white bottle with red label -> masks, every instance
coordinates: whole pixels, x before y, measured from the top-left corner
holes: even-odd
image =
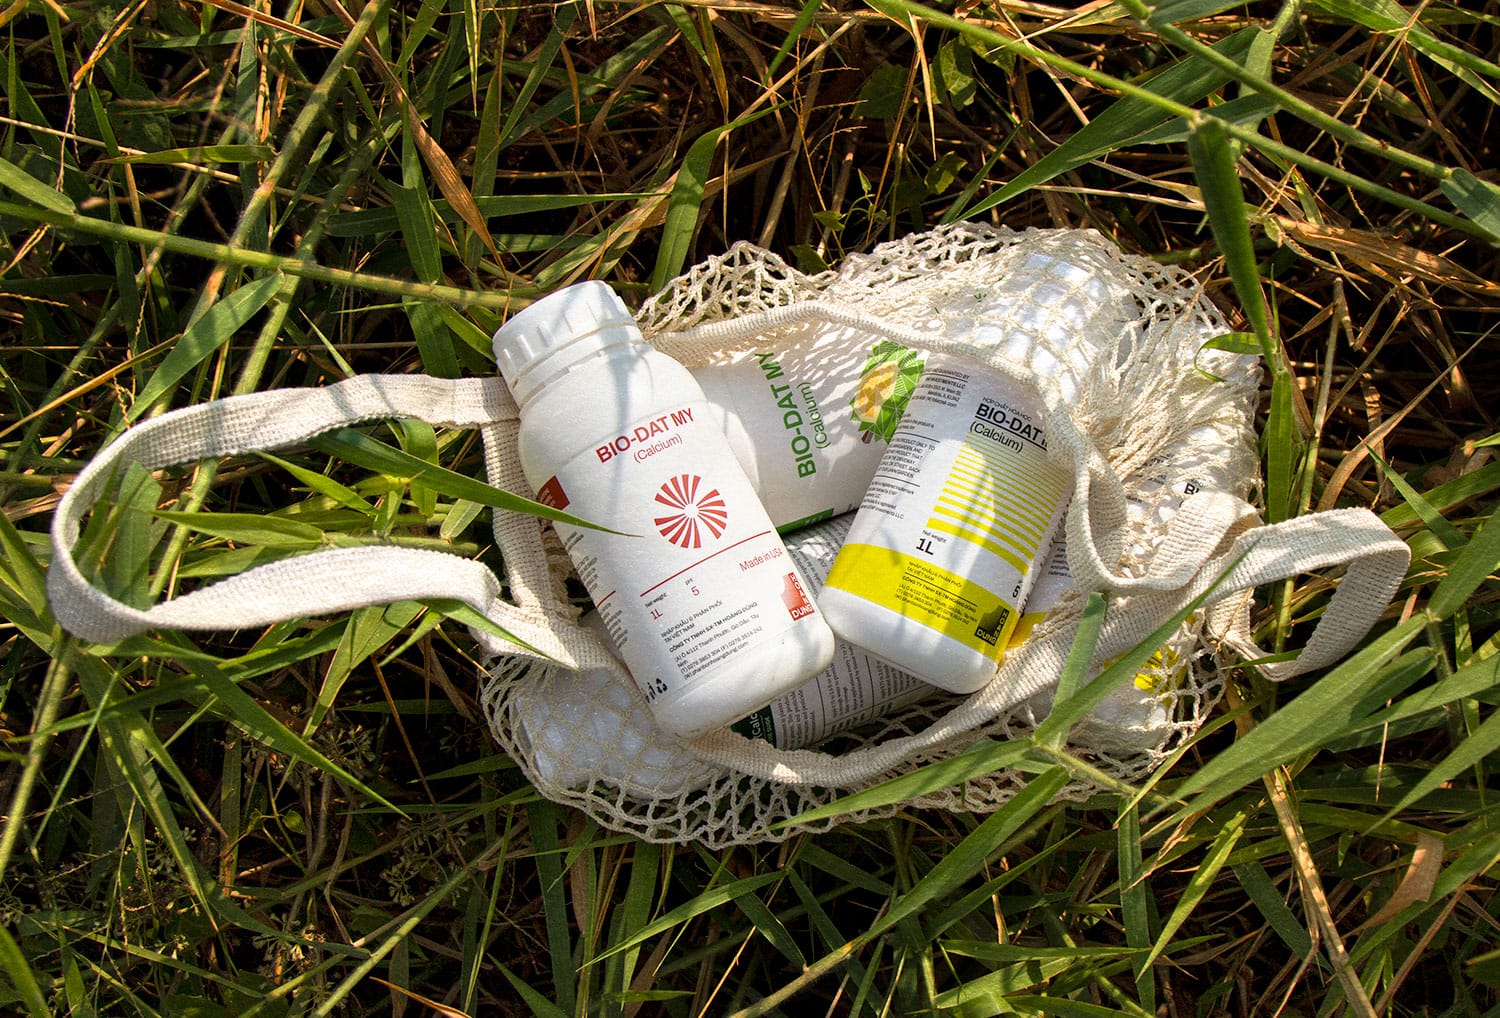
[[[560,291],[514,315],[493,337],[498,365],[520,408],[519,450],[523,471],[542,502],[619,533],[560,524],[557,531],[623,659],[664,731],[689,739],[743,717],[824,670],[833,655],[833,636],[726,440],[709,416],[702,390],[682,365],[646,344],[624,303],[603,283],[589,282]]]
[[[655,796],[669,796],[709,783],[716,770],[690,749],[669,738],[637,706],[638,700],[606,669],[595,667],[546,684],[524,684],[512,691],[510,712],[515,734],[540,781],[582,789],[595,779]],[[831,665],[812,680],[730,726],[736,732],[786,750],[809,746],[884,716],[939,691],[861,648],[839,641]],[[786,540],[787,550],[817,595],[853,519],[847,514],[798,531]],[[589,613],[581,623],[607,643],[609,638],[595,613]]]

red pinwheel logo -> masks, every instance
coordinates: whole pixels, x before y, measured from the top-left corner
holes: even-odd
[[[654,518],[654,522],[661,534],[674,544],[685,549],[695,549],[700,547],[705,536],[716,538],[722,534],[727,526],[728,514],[725,501],[716,488],[708,488],[700,493],[700,488],[704,487],[701,476],[689,474],[681,474],[670,479],[661,486],[654,499],[671,512]]]

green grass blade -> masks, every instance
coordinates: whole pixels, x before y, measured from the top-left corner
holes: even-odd
[[[1494,237],[1500,240],[1500,188],[1493,183],[1477,177],[1462,168],[1456,168],[1452,175],[1440,182],[1441,189],[1457,208]]]
[[[819,821],[851,812],[880,808],[921,796],[1015,764],[1027,754],[1029,748],[1025,742],[999,742],[983,741],[953,758],[923,767],[860,792],[854,793],[799,815],[794,821],[800,824]]]
[[[1169,124],[1173,116],[1159,106],[1134,97],[1127,97],[1119,100],[1071,135],[1056,148],[1018,174],[992,195],[965,212],[966,217],[972,218],[1064,173],[1129,145],[1141,143],[1155,130]],[[1143,86],[1155,93],[1186,105],[1195,103],[1224,86],[1229,80],[1227,75],[1188,56],[1153,75]],[[1241,30],[1215,43],[1214,48],[1234,60],[1242,60],[1249,51],[1252,34],[1251,30]]]
[[[1411,485],[1399,472],[1392,469],[1386,461],[1371,448],[1370,454],[1402,499],[1438,538],[1448,550],[1455,550],[1467,544],[1468,539],[1459,529],[1449,522],[1431,502]]]
[[[660,888],[662,847],[652,843],[635,844],[630,857],[626,890],[620,905],[615,911],[610,940],[614,942],[649,923]],[[621,996],[629,992],[636,978],[640,951],[637,947],[605,960],[605,994],[612,992]],[[749,894],[740,903],[753,902],[759,906],[759,900]]]
[[[1203,196],[1213,234],[1225,259],[1234,287],[1252,330],[1260,340],[1266,363],[1275,371],[1280,365],[1273,343],[1267,308],[1249,230],[1242,188],[1236,166],[1237,154],[1230,144],[1221,121],[1206,117],[1195,125],[1188,138],[1188,147],[1196,178]]]
[[[0,158],[0,186],[12,191],[24,199],[46,209],[66,214],[74,214],[76,207],[68,196],[49,186],[8,160]]]
[[[1398,34],[1404,42],[1426,52],[1445,67],[1456,71],[1460,68],[1469,72],[1500,79],[1500,66],[1478,53],[1439,40],[1423,24],[1418,14],[1403,7],[1394,0],[1311,0],[1311,5],[1335,16],[1355,22],[1380,33]],[[1486,95],[1492,103],[1496,99],[1492,90]]]
[[[1464,773],[1482,765],[1500,749],[1500,713],[1494,713],[1467,735],[1453,751],[1440,761],[1395,804],[1386,811],[1377,823],[1387,822],[1428,795]]]
[[[201,693],[193,699],[201,706],[210,706],[238,729],[261,745],[337,778],[368,799],[398,814],[403,812],[379,793],[338,765],[281,722],[221,670],[202,660],[188,658],[185,665],[197,679]]]
[[[510,194],[476,198],[476,206],[486,217],[510,219],[538,213],[558,212],[617,202],[638,200],[647,196],[639,192],[606,192],[585,194]],[[327,233],[329,237],[350,239],[379,236],[400,230],[401,222],[394,208],[378,207],[333,213],[328,218]],[[443,223],[456,223],[462,220],[444,199],[431,199],[429,208]]]
[[[606,951],[601,952],[595,957],[602,959],[630,949],[686,923],[699,916],[750,894],[781,878],[779,873],[773,872],[732,880],[727,883],[707,888],[689,901],[665,913],[659,918],[636,931]]]
[[[246,325],[274,297],[285,280],[280,273],[271,273],[240,287],[221,300],[189,326],[136,396],[126,414],[127,421],[134,422],[171,395],[177,383],[207,358],[230,342],[237,331]]]
[[[1123,1015],[1138,1018],[1140,1011],[1125,1011],[1077,1000],[1055,996],[1037,996],[1025,994],[1016,994],[1005,997],[1007,1007],[1014,1007],[1019,1013],[1032,1013],[1060,1018],[1118,1018]]]
[[[1046,746],[1054,744],[1059,733],[1065,733],[1102,702],[1114,689],[1134,680],[1151,657],[1190,615],[1197,610],[1210,591],[1205,591],[1155,630],[1133,649],[1117,657],[1082,689],[1064,702],[1055,703],[1047,718],[1033,731],[1032,740],[1039,745]],[[1235,563],[1227,567],[1233,570]]]
[[[1293,391],[1294,379],[1288,374],[1283,372],[1275,375],[1272,384],[1271,403],[1263,440],[1266,464],[1266,517],[1268,524],[1282,522],[1290,517],[1296,490],[1294,475],[1300,441],[1296,424]]]
[[[573,1018],[572,1012],[559,1006],[524,981],[503,964],[498,964],[498,968],[529,1009],[531,1014],[540,1018]]]
[[[695,140],[682,160],[669,198],[661,244],[651,279],[652,290],[659,290],[682,272],[694,236],[706,186],[711,173],[715,152],[720,142],[733,131],[744,127],[781,108],[781,103],[739,118],[728,124],[706,132]]]
[[[12,985],[31,1018],[49,1018],[52,1014],[31,966],[9,931],[0,925],[0,962]]]
[[[781,919],[753,893],[748,893],[735,898],[735,903],[761,936],[777,950],[787,961],[801,969],[807,967],[807,961],[796,941]]]
[[[935,1004],[940,1008],[965,1017],[1017,1013],[1010,1003],[1021,990],[1032,988],[1073,969],[1078,964],[1076,955],[1010,963],[938,994]]]
[[[1423,497],[1436,512],[1446,512],[1454,510],[1494,492],[1500,488],[1500,461],[1487,464],[1428,490]],[[1407,528],[1421,521],[1421,516],[1412,506],[1403,504],[1385,510],[1381,515],[1382,522],[1396,531]]]
[[[1103,595],[1092,591],[1088,596],[1080,618],[1075,638],[1065,662],[1054,697],[1054,706],[1065,704],[1073,697],[1084,682],[1088,671],[1093,665],[1098,637],[1105,619],[1107,604]],[[1057,726],[1046,734],[1039,733],[1037,737],[1039,742],[1061,748],[1066,739],[1067,729]]]
[[[288,518],[244,513],[206,513],[165,510],[153,510],[150,516],[229,542],[275,548],[311,548],[321,546],[325,541],[324,531],[318,527]]]
[[[1206,763],[1179,786],[1175,796],[1188,803],[1189,810],[1203,809],[1212,801],[1223,799],[1276,767],[1346,731],[1427,673],[1432,667],[1431,654],[1418,653],[1396,656],[1427,627],[1426,618],[1412,618],[1370,643]]]
[[[1415,731],[1446,724],[1449,717],[1449,706],[1467,698],[1476,697],[1500,686],[1500,656],[1492,656],[1461,668],[1432,685],[1405,696],[1386,708],[1369,715],[1342,737],[1346,738],[1362,732],[1377,731],[1428,715],[1431,723],[1414,729]],[[1338,746],[1341,738],[1333,738],[1328,741],[1331,746]]]
[[[1247,896],[1272,928],[1296,957],[1308,957],[1314,948],[1307,930],[1288,907],[1259,860],[1252,859],[1245,862],[1233,864],[1232,868]]]
[[[124,603],[137,608],[146,608],[151,602],[149,587],[152,551],[160,536],[159,528],[153,525],[152,517],[163,494],[162,487],[145,467],[132,463],[126,469],[115,505],[107,517],[114,525],[112,538],[103,554],[99,578],[102,585]]]
[[[269,163],[274,156],[274,151],[269,146],[246,144],[223,144],[179,147],[157,151],[116,156],[104,161],[111,163],[142,165],[214,164]]]
[[[528,824],[534,849],[539,894],[543,905],[548,951],[557,1003],[568,1014],[576,1008],[576,988],[574,980],[574,955],[565,890],[565,881],[560,845],[557,834],[558,808],[548,801],[543,800],[527,805]]]
[[[5,584],[18,594],[39,618],[48,611],[45,573],[30,546],[7,515],[0,513],[0,577],[4,577]]]
[[[512,142],[558,118],[566,118],[575,111],[577,101],[590,98],[603,89],[615,87],[632,69],[650,60],[658,52],[673,33],[673,29],[663,25],[647,31],[633,38],[629,42],[600,63],[589,73],[579,75],[579,87],[575,93],[567,90],[533,108],[511,132]]]
[[[819,0],[803,0],[796,17],[789,29],[786,36],[767,65],[763,83],[769,84],[786,58],[812,24],[821,5]]]
[[[547,37],[539,48],[525,80],[516,95],[496,140],[496,149],[502,149],[509,145],[514,138],[517,127],[538,89],[548,76],[578,13],[577,6],[567,5],[557,9],[552,27]]]
[[[1203,117],[1246,130],[1254,130],[1259,124],[1276,111],[1276,104],[1265,96],[1249,95],[1226,101],[1202,110]],[[1195,128],[1179,120],[1167,122],[1135,139],[1136,145],[1157,144],[1175,144],[1187,141]]]
[[[421,478],[423,483],[451,498],[464,499],[484,505],[595,529],[608,529],[426,461],[354,430],[345,428],[332,431],[311,439],[308,444],[320,451],[374,471],[408,479]]]
[[[410,257],[414,271],[423,282],[436,283],[442,275],[442,259],[428,205],[428,200],[423,192],[413,188],[387,184],[399,225],[404,252]]]
[[[878,934],[915,915],[930,902],[952,891],[981,870],[987,859],[1041,810],[1046,807],[1068,782],[1069,776],[1065,768],[1056,765],[1037,775],[1019,792],[942,857],[910,890],[892,902],[886,913],[872,927],[871,934]]]
[[[348,625],[319,686],[313,706],[308,715],[304,732],[310,734],[317,728],[334,705],[344,684],[358,666],[388,644],[414,621],[425,609],[419,602],[398,601],[390,604],[360,608],[351,613]]]
[[[1221,826],[1205,857],[1182,892],[1172,913],[1163,925],[1162,932],[1145,961],[1146,966],[1153,964],[1163,953],[1194,910],[1207,894],[1217,875],[1228,859],[1230,853],[1244,833],[1245,815],[1239,812]]]
[[[1446,619],[1455,613],[1500,565],[1500,525],[1495,522],[1495,514],[1491,513],[1482,526],[1450,565],[1447,573],[1433,592],[1426,609],[1437,619]]]
[[[322,496],[345,508],[351,509],[367,517],[374,516],[374,507],[352,489],[325,475],[261,451],[257,456],[276,465],[289,473],[314,493]]]
[[[1142,839],[1138,805],[1133,803],[1121,813],[1117,826],[1116,847],[1122,923],[1125,928],[1126,942],[1129,947],[1144,952],[1152,947],[1154,940],[1152,933],[1152,907],[1142,854]],[[1142,1007],[1149,1011],[1155,1011],[1155,981],[1151,968],[1138,960],[1134,965],[1136,991]]]

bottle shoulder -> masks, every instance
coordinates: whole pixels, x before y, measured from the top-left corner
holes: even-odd
[[[704,401],[703,392],[690,373],[677,361],[648,347],[642,352],[596,357],[575,366],[550,381],[521,406],[519,438],[524,454],[552,459],[567,458],[603,439],[613,438],[642,421]]]

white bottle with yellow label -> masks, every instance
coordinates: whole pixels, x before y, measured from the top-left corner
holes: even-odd
[[[975,691],[990,681],[1009,641],[1039,556],[1049,547],[1071,491],[1071,475],[1048,460],[1046,434],[1037,397],[1000,373],[957,357],[930,357],[819,599],[834,632],[937,686],[960,694]]]
[[[1111,364],[1124,325],[1137,311],[1128,294],[1118,293],[1097,274],[1050,251],[1036,249],[1016,258],[995,285],[976,295],[962,295],[964,343],[1004,357],[1015,370],[1036,378],[1036,389],[971,359],[931,356],[873,481],[820,601],[835,633],[954,693],[975,692],[994,677],[1042,557],[1049,548],[1071,492],[1071,475],[1049,459],[1040,390],[1044,385],[1058,400],[1071,401],[1084,391],[1099,361]]]

